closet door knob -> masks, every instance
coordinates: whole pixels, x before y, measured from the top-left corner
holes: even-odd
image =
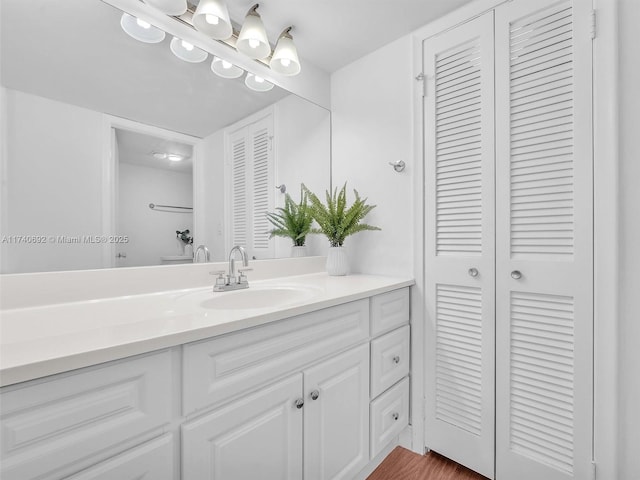
[[[294,404],[297,409],[301,409],[303,407],[304,403],[303,399],[301,397],[294,402]]]
[[[313,390],[310,394],[310,398],[315,401],[316,400],[319,398],[319,391],[317,390]]]
[[[468,274],[472,277],[474,278],[478,276],[479,272],[476,268],[471,268],[468,270]]]
[[[511,277],[516,280],[518,280],[522,277],[522,273],[520,271],[516,270],[515,270],[511,272]]]
[[[393,357],[393,361],[395,364],[399,364],[400,362],[400,358],[399,356],[395,356]]]
[[[393,420],[396,421],[399,419],[399,414],[396,412],[395,411],[392,415]]]

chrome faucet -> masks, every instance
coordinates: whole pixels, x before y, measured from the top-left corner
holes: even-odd
[[[194,253],[193,263],[207,263],[210,262],[210,252],[208,248],[204,245],[199,245],[196,249]],[[201,251],[204,257],[203,261],[202,262],[199,260]]]
[[[249,287],[248,281],[245,272],[253,270],[250,268],[246,268],[249,264],[248,256],[245,249],[241,246],[234,246],[231,250],[229,256],[229,271],[225,279],[224,274],[225,274],[224,270],[212,272],[210,273],[218,276],[213,289],[215,291],[227,291],[241,289]],[[236,270],[240,275],[236,275],[235,259],[236,252],[240,253],[241,258],[244,268]]]

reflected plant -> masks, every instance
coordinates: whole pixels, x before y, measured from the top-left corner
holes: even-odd
[[[305,246],[306,236],[311,232],[312,217],[306,193],[301,190],[301,198],[299,203],[294,202],[289,194],[285,194],[284,208],[276,208],[277,212],[267,214],[268,219],[275,228],[269,231],[271,239],[275,236],[289,238],[293,241],[294,246]]]

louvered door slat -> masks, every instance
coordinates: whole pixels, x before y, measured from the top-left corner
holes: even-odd
[[[430,375],[427,412],[427,446],[489,477],[493,476],[493,305],[493,118],[493,93],[492,14],[488,14],[442,35],[425,42],[425,73],[430,83],[427,88],[431,94],[425,98],[427,199],[425,209],[427,213],[427,303],[430,319]],[[467,273],[471,267],[482,272],[475,279]]]
[[[590,464],[591,378],[591,231],[590,44],[587,28],[587,3],[570,0],[544,0],[537,2],[515,1],[496,10],[496,140],[497,144],[496,279],[497,319],[496,346],[496,475],[500,478],[563,480],[587,478]],[[517,280],[510,277],[515,269],[523,275]]]

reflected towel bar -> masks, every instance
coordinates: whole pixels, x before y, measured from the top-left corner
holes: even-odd
[[[161,208],[165,208],[180,209],[193,211],[193,207],[186,207],[167,205],[162,205],[151,203],[149,205],[150,210],[151,209],[155,209],[156,207]]]

